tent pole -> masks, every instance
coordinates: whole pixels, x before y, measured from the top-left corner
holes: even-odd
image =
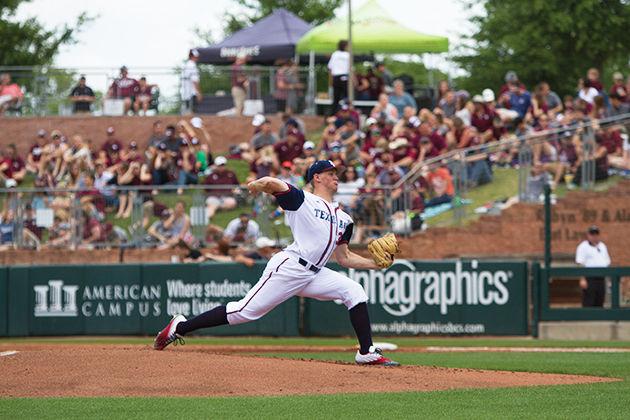
[[[315,76],[315,53],[312,49],[309,53],[309,60],[308,81],[307,88],[306,105],[305,114],[312,115],[316,115],[315,102],[316,85]]]
[[[348,101],[350,105],[354,102],[354,92],[353,81],[354,71],[353,58],[352,35],[352,1],[348,0],[348,51],[350,56],[349,60],[349,64],[348,87]]]

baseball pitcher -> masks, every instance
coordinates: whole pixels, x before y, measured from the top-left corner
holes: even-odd
[[[391,234],[375,240],[367,246],[374,260],[367,259],[350,251],[348,246],[353,230],[353,220],[331,200],[339,187],[335,165],[330,160],[319,160],[310,166],[306,174],[306,181],[313,185],[313,193],[306,192],[275,178],[265,177],[249,183],[248,188],[252,194],[265,193],[274,195],[278,205],[284,209],[295,241],[271,258],[258,282],[243,299],[217,307],[190,320],[181,315],[176,315],[156,337],[154,344],[155,350],[161,350],[174,341],[182,341],[182,337],[195,330],[228,324],[234,325],[259,319],[284,301],[296,295],[325,301],[340,300],[348,309],[350,320],[358,339],[360,347],[355,356],[356,364],[398,366],[398,363],[384,357],[379,349],[373,346],[367,303],[368,297],[360,284],[324,266],[332,256],[344,267],[359,269],[385,269],[393,263],[394,256],[399,250],[395,236]]]

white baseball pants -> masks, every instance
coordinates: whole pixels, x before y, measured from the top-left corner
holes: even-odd
[[[299,264],[295,256],[282,251],[272,257],[268,263],[258,283],[239,301],[227,303],[227,320],[230,325],[235,325],[259,319],[284,301],[294,296],[313,298],[324,301],[339,300],[349,309],[362,302],[366,302],[368,298],[362,286],[345,276],[325,267],[316,273]]]

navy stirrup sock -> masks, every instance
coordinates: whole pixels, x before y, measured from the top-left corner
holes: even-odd
[[[349,310],[350,319],[358,339],[360,346],[360,354],[367,354],[372,344],[371,328],[367,306],[368,305],[364,302],[358,304]]]
[[[184,335],[190,332],[198,329],[214,327],[228,324],[226,309],[225,304],[214,308],[211,310],[203,313],[192,319],[178,324],[175,332],[180,335]]]

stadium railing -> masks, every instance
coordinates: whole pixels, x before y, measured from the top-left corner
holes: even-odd
[[[581,170],[582,176],[580,184],[574,187],[584,190],[594,189],[595,181],[595,165],[593,157],[595,150],[595,132],[598,128],[625,127],[626,132],[630,132],[630,113],[598,120],[587,120],[572,126],[555,128],[522,136],[513,136],[503,140],[451,151],[443,155],[428,159],[412,167],[391,189],[401,189],[404,209],[410,209],[413,197],[418,188],[417,183],[419,179],[437,168],[444,166],[448,167],[452,175],[455,192],[450,204],[434,210],[426,211],[419,216],[425,219],[431,218],[442,211],[450,211],[450,217],[442,217],[440,222],[431,225],[448,224],[460,224],[476,207],[487,203],[472,203],[468,197],[472,187],[469,182],[468,175],[470,162],[480,158],[493,159],[501,153],[513,150],[517,159],[513,168],[518,171],[517,188],[510,195],[522,202],[536,202],[542,204],[542,195],[532,195],[528,188],[528,178],[532,170],[533,156],[533,147],[543,143],[570,138],[578,132],[583,145]],[[412,229],[407,227],[398,233],[411,233]],[[411,217],[406,213],[407,219]],[[492,186],[492,180],[488,185]]]

